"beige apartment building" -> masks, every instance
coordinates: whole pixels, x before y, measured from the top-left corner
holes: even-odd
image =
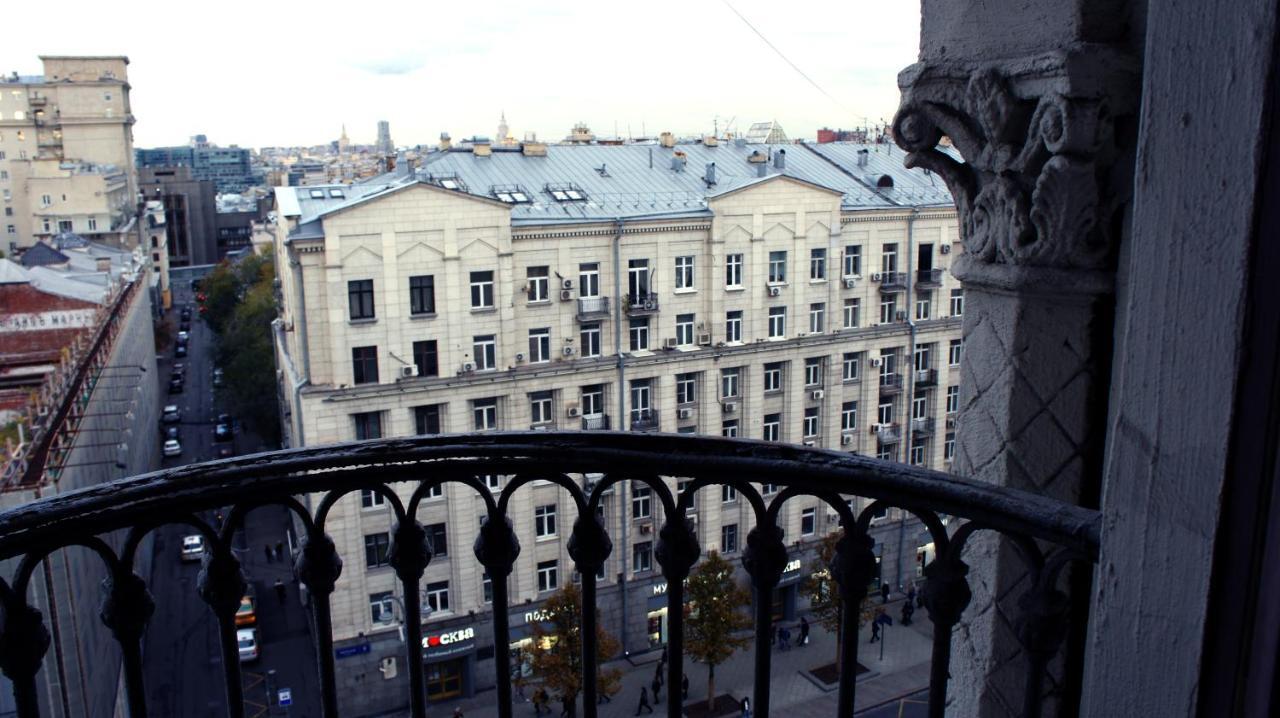
[[[946,270],[959,245],[956,213],[940,178],[901,168],[902,155],[884,145],[757,145],[713,140],[679,145],[668,139],[660,145],[518,145],[508,149],[477,142],[429,155],[423,165],[356,185],[277,188],[274,236],[283,307],[276,331],[282,414],[291,446],[429,433],[543,429],[624,430],[714,434],[801,443],[947,469],[953,449],[950,418],[958,408],[962,291]],[[325,526],[347,561],[331,603],[340,679],[361,689],[341,692],[355,714],[393,709],[404,692],[400,588],[386,557],[392,520],[380,498],[368,493],[339,500]],[[472,692],[498,680],[489,625],[490,584],[471,552],[483,505],[468,489],[451,485],[424,502],[417,518],[428,528],[437,555],[423,578],[428,695],[432,700]],[[665,642],[665,585],[653,554],[662,507],[644,486],[621,485],[605,499],[606,526],[616,542],[599,591],[604,624],[633,653]],[[511,515],[523,549],[509,585],[514,648],[527,640],[541,600],[575,576],[566,546],[575,507],[559,487],[548,484],[523,488],[511,502]],[[813,571],[812,543],[836,524],[815,499],[794,499],[778,519],[794,555],[773,602],[779,618],[795,618],[802,579]],[[717,550],[737,561],[753,522],[747,504],[730,489],[705,489],[690,514],[705,550]],[[893,512],[874,521],[883,581],[903,589],[932,549],[918,522]],[[487,485],[499,492],[506,477],[488,476]]]
[[[137,186],[134,170],[131,111],[126,57],[76,57],[42,56],[43,74],[38,76],[0,75],[0,206],[4,207],[0,223],[0,248],[12,253],[60,233],[71,232],[92,240],[113,241],[122,233],[131,231],[136,209]]]

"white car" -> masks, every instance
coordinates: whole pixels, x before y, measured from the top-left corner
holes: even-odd
[[[182,455],[182,448],[180,442],[176,439],[169,439],[165,441],[163,448],[163,452],[166,457],[174,457]]]
[[[240,662],[248,662],[256,660],[259,656],[259,648],[256,636],[256,628],[244,628],[236,631],[239,655]]]
[[[163,409],[163,414],[162,419],[163,423],[176,423],[180,422],[180,408],[176,405],[166,405]]]
[[[178,334],[178,340],[183,343],[189,339],[189,333],[186,331],[180,331]]]
[[[183,561],[197,561],[202,558],[204,551],[204,540],[202,536],[198,535],[189,535],[183,537],[181,557]]]

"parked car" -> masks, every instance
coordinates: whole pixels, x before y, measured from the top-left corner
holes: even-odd
[[[179,328],[181,333],[188,333],[190,329],[189,321],[184,320],[180,324]]]
[[[256,660],[259,656],[259,648],[255,628],[242,628],[237,631],[237,640],[239,652],[239,657],[241,662],[250,662]]]
[[[246,593],[242,598],[240,606],[235,615],[235,624],[237,627],[248,626],[252,626],[256,624],[255,598],[253,590],[251,586],[246,588]]]
[[[179,331],[177,338],[179,343],[184,344],[189,340],[189,331],[184,329]]]
[[[189,306],[184,306],[180,312],[180,320],[184,322],[190,321],[191,316],[191,310]]]
[[[223,442],[232,440],[233,434],[231,427],[229,423],[220,422],[215,425],[214,435],[215,441]]]
[[[181,378],[174,378],[169,382],[168,389],[168,393],[172,394],[181,393],[183,392],[183,382]]]
[[[165,433],[164,435],[166,440],[180,440],[180,435],[178,427],[174,426],[169,426],[165,428]]]
[[[179,358],[187,356],[187,348],[185,344],[178,344],[175,349],[175,357]]]
[[[181,419],[180,410],[177,405],[166,405],[163,410],[162,421],[167,424],[179,423]]]
[[[176,457],[182,455],[182,448],[178,439],[174,438],[167,438],[163,447],[163,452],[166,457]]]
[[[204,538],[200,535],[189,535],[183,537],[181,556],[182,561],[197,561],[202,558],[204,551]]]

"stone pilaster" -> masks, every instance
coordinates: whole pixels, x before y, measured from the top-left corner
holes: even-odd
[[[1095,503],[1103,437],[1115,260],[1128,201],[1132,164],[1132,142],[1122,136],[1137,112],[1137,62],[1108,46],[1082,44],[1037,56],[990,62],[924,61],[899,75],[904,98],[894,123],[895,141],[909,152],[906,165],[929,168],[945,179],[957,203],[965,252],[951,267],[966,289],[961,399],[955,471],[959,474],[1076,503]],[[951,668],[949,715],[1013,716],[1022,714],[1027,668],[1025,648],[1020,641],[1018,599],[1031,585],[1027,568],[1008,543],[984,532],[966,550],[973,600],[957,628]],[[1045,676],[1046,715],[1053,715],[1064,673],[1061,653]]]

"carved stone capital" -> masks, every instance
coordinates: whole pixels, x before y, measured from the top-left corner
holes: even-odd
[[[1119,218],[1129,197],[1131,158],[1120,151],[1116,141],[1117,120],[1135,116],[1139,75],[1136,61],[1109,48],[1084,45],[1036,57],[983,63],[919,63],[904,70],[898,79],[903,95],[893,126],[895,141],[909,153],[905,164],[939,173],[950,188],[958,209],[965,254],[951,269],[962,281],[1004,288],[1036,288],[1052,281],[1055,289],[1083,282],[1078,291],[1109,291],[1119,237]],[[945,136],[964,161],[939,146]]]

